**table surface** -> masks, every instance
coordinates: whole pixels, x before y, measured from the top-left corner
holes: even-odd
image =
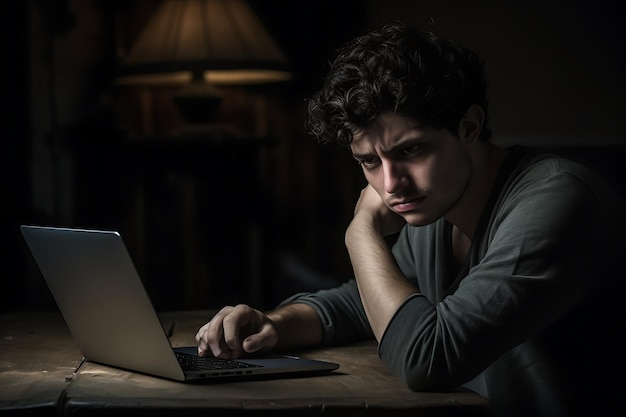
[[[365,342],[347,346],[297,352],[300,356],[339,363],[341,368],[329,375],[285,378],[258,381],[215,383],[182,383],[153,377],[84,361],[59,312],[17,312],[0,314],[0,415],[34,413],[56,415],[104,415],[110,414],[173,415],[206,415],[208,411],[222,415],[272,415],[292,413],[296,411],[328,415],[403,415],[420,416],[443,415],[481,416],[489,415],[488,403],[482,396],[466,391],[435,393],[411,392],[389,373],[378,357],[374,342]],[[175,325],[171,341],[173,346],[193,346],[195,331],[210,318],[210,312],[199,311],[160,313],[166,327],[173,321]]]

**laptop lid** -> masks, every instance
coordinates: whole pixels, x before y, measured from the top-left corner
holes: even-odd
[[[67,324],[83,355],[88,360],[130,370],[181,381],[202,378],[229,377],[234,375],[226,370],[209,372],[201,371],[187,373],[183,371],[119,233],[112,231],[92,230],[22,225],[21,232]],[[247,370],[245,375],[323,372],[338,369],[338,364],[288,357],[255,359],[257,367]],[[192,353],[195,349],[189,347],[176,350]]]

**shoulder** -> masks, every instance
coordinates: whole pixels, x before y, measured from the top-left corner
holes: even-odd
[[[552,153],[542,152],[530,149],[516,148],[511,151],[512,157],[511,166],[501,191],[504,197],[512,198],[521,194],[525,198],[547,202],[558,197],[577,200],[582,199],[589,199],[595,201],[604,207],[622,205],[621,200],[605,181],[590,168],[580,163]]]
[[[589,168],[579,163],[552,153],[543,152],[526,149],[513,151],[516,161],[516,165],[513,171],[513,176],[521,180],[530,181],[547,180],[557,178],[560,176],[568,176],[585,181],[601,181],[601,179]]]
[[[574,161],[554,154],[525,150],[516,154],[500,190],[496,191],[496,199],[487,228],[488,237],[494,238],[498,235],[508,240],[525,239],[531,236],[536,240],[560,242],[561,246],[568,235],[585,236],[588,242],[623,240],[622,234],[626,226],[624,219],[625,206],[622,198],[598,175],[586,166]],[[582,241],[583,246],[588,244]]]

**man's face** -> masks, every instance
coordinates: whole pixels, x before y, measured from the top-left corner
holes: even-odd
[[[389,209],[403,217],[407,223],[413,226],[419,226],[432,223],[448,213],[459,201],[469,183],[472,171],[469,157],[466,149],[460,140],[446,129],[435,129],[419,125],[412,119],[392,113],[384,113],[369,127],[356,135],[350,147],[354,157],[361,165],[365,176],[370,185],[375,189]]]

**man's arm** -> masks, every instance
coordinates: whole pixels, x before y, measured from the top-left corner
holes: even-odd
[[[314,308],[306,304],[300,303],[293,303],[279,308],[267,314],[269,318],[273,323],[279,336],[275,348],[278,349],[288,349],[298,347],[307,347],[321,345],[323,336],[321,320]]]
[[[405,277],[398,267],[383,236],[392,233],[399,223],[398,217],[386,208],[373,188],[368,186],[362,193],[356,208],[354,217],[346,232],[345,241],[354,271],[363,306],[376,339],[380,342],[387,326],[400,306],[412,295],[418,293],[418,289]]]
[[[196,339],[200,356],[213,355],[220,358],[235,358],[240,356],[244,353],[301,347],[315,346],[320,344],[322,340],[322,327],[320,318],[315,310],[310,306],[305,304],[295,303],[277,309],[267,314],[246,305],[240,305],[233,307],[225,307],[216,314],[209,322],[200,328],[196,335]]]

